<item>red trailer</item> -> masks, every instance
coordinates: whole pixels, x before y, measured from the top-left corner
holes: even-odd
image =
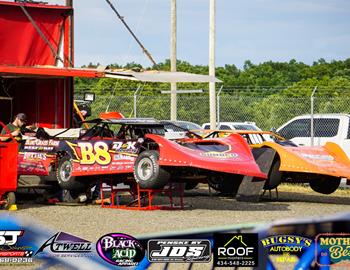
[[[15,192],[17,188],[17,167],[18,159],[17,161],[18,155],[18,144],[8,130],[7,130],[10,141],[8,142],[0,142],[0,202],[0,206],[8,210],[15,202]],[[0,127],[6,129],[5,125],[0,121]]]

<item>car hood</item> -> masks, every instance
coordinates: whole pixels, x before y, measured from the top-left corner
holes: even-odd
[[[236,134],[233,134],[225,138],[205,139],[185,139],[177,141],[172,141],[160,136],[152,134],[147,134],[146,137],[153,140],[159,144],[160,156],[159,161],[160,165],[165,166],[194,167],[214,171],[251,176],[255,177],[264,178],[268,177],[260,169],[255,161],[249,146],[242,137]]]
[[[350,179],[350,161],[339,145],[329,142],[324,146],[305,147],[303,146],[296,147],[290,146],[282,146],[276,143],[270,142],[266,142],[259,146],[269,146],[277,151],[281,160],[280,170],[283,171],[295,172],[312,173],[325,175],[329,175],[337,177],[344,177]]]

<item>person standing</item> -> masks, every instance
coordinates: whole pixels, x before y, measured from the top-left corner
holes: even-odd
[[[7,128],[15,139],[17,140],[15,141],[20,141],[22,140],[22,136],[21,129],[25,127],[25,125],[27,122],[27,118],[26,114],[22,113],[18,113],[15,118],[13,122],[6,125]],[[1,136],[3,137],[0,137],[0,141],[5,141],[9,140],[9,138],[5,136]],[[5,135],[8,134],[8,133],[4,127],[1,132],[1,135]]]

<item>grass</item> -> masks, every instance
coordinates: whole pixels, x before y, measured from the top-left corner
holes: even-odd
[[[279,191],[286,192],[308,193],[311,194],[311,193],[315,194],[319,194],[320,193],[315,193],[308,185],[304,184],[298,184],[286,183],[282,183],[278,188]],[[349,196],[350,194],[350,188],[345,188],[339,187],[336,192],[332,193],[335,195],[340,196]]]

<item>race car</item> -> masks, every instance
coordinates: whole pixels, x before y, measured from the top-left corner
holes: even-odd
[[[64,190],[84,190],[97,180],[110,179],[125,183],[136,180],[142,188],[149,188],[156,189],[164,187],[169,181],[176,181],[195,182],[199,179],[214,179],[223,183],[235,182],[235,176],[247,175],[261,179],[266,179],[267,175],[260,170],[254,159],[249,146],[239,134],[233,134],[225,138],[212,138],[204,139],[200,136],[187,130],[181,132],[167,131],[165,124],[154,119],[130,119],[101,118],[85,122],[92,127],[86,130],[82,129],[63,129],[57,130],[39,129],[34,136],[25,138],[19,152],[19,175],[35,175],[44,176],[51,175]]]
[[[249,131],[245,130],[237,131],[211,131],[205,138],[213,138],[230,136],[234,133],[241,135],[253,149],[272,149],[276,152],[264,186],[265,190],[275,189],[281,182],[304,183],[308,183],[313,190],[319,193],[326,194],[330,194],[336,191],[340,184],[342,178],[350,179],[350,161],[345,153],[337,143],[328,142],[325,146],[312,146],[314,147],[299,146],[272,132],[260,131]]]

